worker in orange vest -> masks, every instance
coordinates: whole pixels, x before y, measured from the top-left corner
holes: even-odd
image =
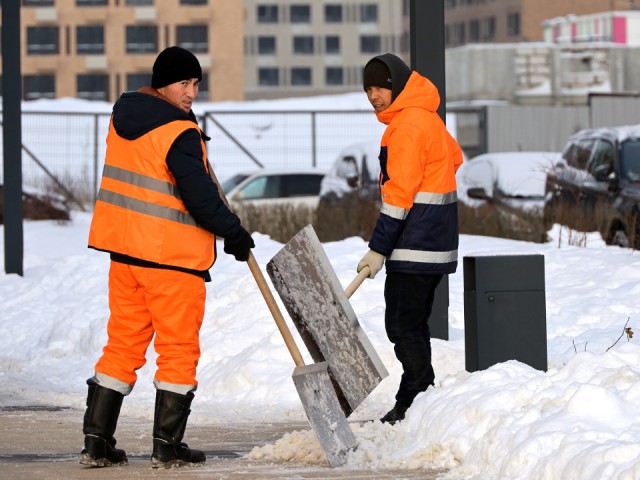
[[[152,339],[157,355],[157,369],[154,379],[156,398],[153,431],[152,467],[161,467],[200,464],[207,460],[203,452],[190,448],[182,440],[197,384],[196,369],[200,356],[199,333],[203,319],[206,292],[204,283],[211,280],[209,272],[216,258],[216,236],[224,238],[224,251],[239,261],[247,261],[254,243],[237,216],[228,209],[210,175],[204,141],[208,139],[200,129],[191,108],[198,92],[202,71],[198,59],[190,51],[174,46],[162,51],[154,61],[151,86],[123,94],[114,105],[109,128],[104,169],[89,234],[89,247],[110,253],[108,341],[88,383],[87,407],[83,424],[84,444],[79,463],[99,467],[128,463],[125,451],[117,448],[114,435],[123,398],[131,392],[137,380],[136,371],[146,363],[145,354]]]
[[[379,121],[387,126],[382,137],[379,158],[381,170],[380,181],[382,204],[367,252],[357,266],[358,273],[366,266],[370,267],[369,278],[374,278],[386,262],[385,303],[385,327],[403,371],[394,406],[380,421],[392,423],[403,420],[415,397],[434,383],[435,375],[431,362],[430,334],[428,324],[436,288],[444,274],[454,273],[457,267],[458,231],[457,200],[455,173],[462,163],[462,150],[449,133],[437,112],[440,100],[436,87],[426,78],[411,69],[396,55],[387,53],[372,58],[363,69],[363,87]]]

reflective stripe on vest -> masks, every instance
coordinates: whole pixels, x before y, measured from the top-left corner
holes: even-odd
[[[414,199],[414,203],[434,205],[443,205],[453,203],[457,201],[457,191],[454,190],[450,192],[444,193],[420,192],[416,194]]]
[[[458,256],[458,250],[448,251],[443,252],[425,251],[405,249],[394,249],[389,258],[392,261],[407,261],[421,263],[425,263],[442,264],[456,261]]]
[[[397,207],[383,202],[380,209],[380,213],[388,216],[397,220],[405,220],[408,214],[407,210],[400,207]]]
[[[457,201],[457,191],[454,191],[445,193],[419,192],[414,196],[414,204],[437,205],[444,205],[454,203]],[[398,220],[405,220],[408,214],[408,210],[388,204],[383,202],[380,209],[381,213]]]
[[[120,181],[149,190],[164,194],[171,195],[179,199],[179,195],[176,186],[171,183],[133,172],[117,167],[109,165],[105,165],[103,171],[103,177],[111,178]]]
[[[106,190],[100,189],[97,199],[104,202],[133,211],[151,216],[192,226],[198,226],[192,216],[178,210],[151,203]]]

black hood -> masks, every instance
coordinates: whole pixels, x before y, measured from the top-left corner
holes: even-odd
[[[376,56],[367,62],[367,66],[371,61],[381,61],[387,66],[391,74],[392,84],[392,102],[394,101],[404,88],[412,72],[411,70],[402,59],[395,55],[390,53],[387,53]]]
[[[145,93],[136,91],[124,93],[116,102],[113,108],[112,118],[114,127],[118,135],[129,140],[136,139],[154,129],[173,121],[180,120],[189,120],[196,123],[196,119],[192,111],[186,113],[163,98]]]

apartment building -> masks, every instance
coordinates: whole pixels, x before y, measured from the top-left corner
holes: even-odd
[[[204,71],[198,99],[211,101],[240,100],[244,98],[243,44],[244,26],[244,6],[239,0],[21,0],[21,65],[23,80],[23,99],[72,97],[113,102],[123,91],[134,90],[149,83],[153,62],[160,51],[171,45],[178,45],[191,50],[198,58]]]
[[[250,99],[316,95],[341,93],[361,88],[363,66],[371,57],[384,52],[394,52],[408,60],[408,34],[405,28],[409,5],[407,0],[244,0],[246,12],[244,53],[245,57],[245,98]]]
[[[640,0],[472,0],[445,0],[445,46],[450,47],[460,46],[470,43],[505,43],[543,41],[543,22],[547,19],[569,15],[581,15],[608,11],[640,9]]]
[[[595,42],[606,42],[629,46],[640,46],[640,10],[632,11],[609,11],[586,15],[569,15],[546,20],[543,25],[544,41],[552,43],[566,45],[574,45]]]

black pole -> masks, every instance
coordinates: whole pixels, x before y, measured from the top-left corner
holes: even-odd
[[[444,19],[444,1],[410,0],[410,58],[411,68],[429,79],[437,87],[440,97],[440,104],[437,113],[446,124],[445,54]],[[449,340],[448,328],[449,286],[448,278],[446,274],[435,291],[433,307],[428,321],[432,337],[445,340]]]
[[[5,272],[9,274],[14,273],[23,276],[23,221],[22,198],[21,129],[21,104],[20,33],[20,1],[3,1],[2,10],[2,62],[3,84],[2,100],[3,128],[4,216]]]
[[[438,113],[445,122],[446,107],[445,69],[444,1],[410,0],[410,58],[411,68],[429,79],[437,88],[441,99]]]

